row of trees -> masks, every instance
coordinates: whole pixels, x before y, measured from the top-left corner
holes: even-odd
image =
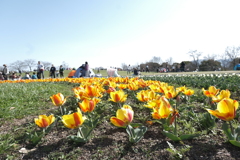
[[[192,59],[192,61],[184,61],[185,65],[185,71],[193,71],[197,70],[202,71],[225,70],[233,70],[234,66],[239,63],[240,63],[240,46],[237,47],[233,46],[228,46],[223,54],[218,55],[212,54],[214,55],[208,55],[202,58],[202,52],[200,52],[196,50],[192,50],[187,53]],[[175,71],[180,67],[180,63],[175,63],[174,64],[172,56],[163,62],[163,60],[159,57],[155,57],[154,55],[151,60],[145,63],[137,64],[131,66],[133,67],[137,67],[138,65],[143,69],[145,69],[147,65],[148,66],[150,71],[155,71],[159,68],[167,68],[171,71],[174,65]],[[121,66],[123,70],[127,70],[128,65],[122,62],[122,66]]]
[[[202,58],[201,59],[202,54],[203,53],[196,50],[192,50],[187,53],[192,59],[192,61],[184,61],[185,63],[185,70],[188,71],[195,71],[193,70],[205,71],[220,70],[218,69],[225,70],[232,70],[236,64],[240,63],[240,46],[237,47],[233,46],[228,46],[223,54],[219,55],[209,55]],[[146,68],[146,66],[148,66],[150,71],[155,71],[160,68],[168,68],[170,71],[173,67],[175,67],[175,71],[180,67],[180,63],[174,63],[172,57],[169,58],[164,61],[159,57],[155,56],[147,62],[139,64],[132,65],[131,67],[135,67],[140,66],[142,70]],[[9,65],[8,66],[11,71],[32,71],[36,69],[37,67],[37,61],[32,59],[26,59],[28,60],[20,61],[18,60],[14,62]],[[43,61],[41,61],[45,67],[46,70],[49,70],[52,64],[51,62]],[[123,70],[127,70],[128,64],[122,63],[122,65],[121,66]],[[63,65],[63,68],[69,68],[69,66],[64,60],[61,65]],[[2,70],[2,66],[0,66],[0,70]],[[58,66],[54,66],[58,68],[60,65]]]

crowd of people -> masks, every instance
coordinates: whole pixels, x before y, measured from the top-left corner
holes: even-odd
[[[44,72],[45,68],[43,64],[39,61],[38,60],[37,66],[37,70],[30,75],[27,71],[23,77],[21,71],[19,71],[19,75],[18,76],[16,72],[11,73],[8,68],[6,64],[3,65],[3,69],[1,73],[0,71],[0,80],[9,80],[28,79],[44,79]],[[67,77],[70,78],[89,77],[91,77],[91,71],[88,62],[86,62],[80,66],[77,69],[73,68]],[[149,70],[149,66],[147,65],[143,68],[141,69],[139,64],[137,67],[131,67],[130,63],[127,67],[127,75],[137,76],[142,74],[140,73],[143,72],[150,72]],[[57,77],[63,78],[64,76],[64,69],[62,65],[57,69],[54,65],[53,63],[49,70],[49,77],[54,78],[59,78]],[[182,73],[185,69],[185,64],[183,61],[178,69],[174,66],[173,65],[171,71],[175,72],[177,71],[181,71]],[[157,72],[168,72],[169,70],[169,68],[164,68],[166,70],[163,70],[163,68],[158,68],[157,67]],[[100,70],[98,68],[98,74]]]
[[[0,80],[12,80],[29,79],[44,79],[44,71],[45,69],[43,64],[42,64],[39,60],[37,64],[37,68],[36,72],[33,72],[31,76],[29,72],[24,73],[26,74],[22,76],[22,74],[21,70],[19,70],[19,74],[17,76],[17,72],[10,72],[6,64],[3,64],[3,68],[1,72],[0,70]],[[55,78],[59,76],[62,78],[64,77],[64,69],[62,65],[61,64],[58,71],[55,66],[54,67],[53,63],[49,71],[49,75],[51,78]]]

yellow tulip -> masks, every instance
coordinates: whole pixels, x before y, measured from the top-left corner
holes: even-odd
[[[110,101],[117,102],[121,102],[121,103],[126,101],[127,97],[127,93],[126,95],[123,90],[118,90],[120,91],[111,92],[110,95],[111,99],[108,100]]]
[[[208,97],[212,97],[217,95],[218,94],[220,89],[216,89],[214,86],[210,86],[208,90],[205,90],[203,87],[202,90],[204,95]]]
[[[82,114],[79,108],[77,108],[78,111],[69,115],[63,115],[62,117],[62,121],[65,127],[72,129],[78,128],[82,125],[86,118],[85,116],[82,116]]]
[[[179,87],[175,89],[178,90],[179,92],[183,92],[188,89],[184,86],[181,86],[183,87]]]
[[[34,120],[36,125],[37,124],[39,127],[44,128],[45,128],[52,124],[55,120],[55,119],[54,115],[47,116],[45,115],[39,115],[39,118],[35,118]]]
[[[185,89],[187,90],[182,91],[185,95],[190,96],[194,94],[194,90],[189,89]]]
[[[231,93],[230,92],[229,90],[222,90],[219,95],[211,97],[213,98],[211,99],[215,102],[219,102],[223,99],[226,98],[230,98]]]
[[[91,112],[95,109],[97,102],[98,104],[101,100],[97,98],[93,98],[93,99],[88,100],[90,99],[85,99],[81,102],[83,103],[78,103],[79,106],[83,112]]]
[[[66,101],[66,97],[64,100],[64,96],[60,93],[57,94],[50,97],[52,101],[55,106],[62,106]]]
[[[142,102],[146,102],[150,100],[153,100],[155,98],[156,94],[154,91],[148,90],[143,90],[139,92],[138,92],[136,97],[137,97],[138,100]]]
[[[158,119],[167,118],[173,111],[172,107],[171,106],[167,99],[165,97],[161,97],[161,99],[160,99],[158,104],[157,102],[157,106],[153,108],[153,111],[152,116],[154,119]]]
[[[128,89],[134,91],[138,90],[139,87],[138,86],[135,82],[132,82],[128,84]]]
[[[126,89],[127,88],[127,84],[119,84],[116,86],[120,89]]]
[[[169,99],[174,98],[177,96],[179,91],[176,91],[174,87],[173,86],[169,86],[165,88],[164,89],[164,93],[165,97]]]
[[[229,121],[233,120],[236,114],[236,110],[237,110],[239,105],[238,101],[230,99],[231,98],[224,98],[224,99],[220,101],[217,105],[217,109],[215,110],[213,110],[207,109],[208,112],[214,116],[225,121]]]
[[[85,90],[89,98],[90,96],[91,98],[94,97],[101,97],[102,96],[99,90],[98,91],[98,87],[96,86],[90,85],[92,86],[89,85],[87,86],[86,86]]]
[[[116,115],[116,117],[111,117],[110,119],[111,123],[118,127],[124,127],[131,123],[133,119],[134,113],[134,112],[130,106],[128,105],[123,105],[123,107],[122,108],[117,110]]]

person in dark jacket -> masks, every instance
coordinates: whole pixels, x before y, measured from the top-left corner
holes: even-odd
[[[50,74],[51,78],[55,78],[55,74],[56,70],[55,66],[52,64],[52,67],[50,69]]]

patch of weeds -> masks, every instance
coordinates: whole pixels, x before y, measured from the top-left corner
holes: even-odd
[[[16,142],[13,137],[12,135],[7,133],[8,134],[0,134],[0,154],[5,154],[9,152],[7,151],[11,151],[10,150],[15,148],[16,146]]]
[[[177,149],[169,142],[167,140],[167,143],[169,147],[170,148],[165,149],[172,155],[170,156],[174,159],[182,159],[184,158],[184,154],[190,150],[191,148],[191,146],[187,145],[185,145]]]

